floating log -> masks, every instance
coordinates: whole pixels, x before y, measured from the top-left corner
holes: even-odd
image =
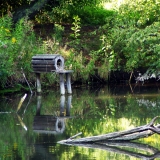
[[[76,139],[70,138],[66,140],[59,141],[58,143],[64,144],[68,144],[85,143],[98,143],[104,141],[130,141],[138,139],[147,137],[153,135],[155,133],[156,133],[160,134],[160,124],[159,124],[156,126],[154,126],[154,123],[158,117],[159,116],[155,117],[154,117],[149,124],[137,127],[136,128],[124,131],[110,133],[102,135],[97,136],[93,136],[89,137],[81,138]]]

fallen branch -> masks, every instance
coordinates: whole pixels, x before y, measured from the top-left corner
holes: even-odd
[[[33,92],[29,84],[29,82],[28,82],[26,77],[23,71],[23,68],[21,68],[23,76],[30,90],[31,94],[33,94]]]
[[[70,139],[72,139],[82,134],[82,132],[79,133],[69,138]]]
[[[89,143],[105,141],[129,141],[141,138],[144,138],[154,134],[155,133],[156,133],[160,134],[160,124],[159,124],[156,126],[154,126],[154,122],[155,122],[158,117],[159,119],[158,115],[157,117],[153,118],[149,124],[142,126],[136,127],[136,128],[124,131],[110,133],[102,135],[89,137],[82,138],[76,139],[70,138],[66,140],[59,141],[58,143],[64,144],[67,143]]]

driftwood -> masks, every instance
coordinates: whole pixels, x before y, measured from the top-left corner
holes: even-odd
[[[155,133],[156,133],[160,134],[160,124],[159,124],[156,126],[154,126],[154,123],[158,116],[154,118],[153,118],[149,124],[142,126],[136,127],[136,128],[124,131],[110,133],[102,135],[96,136],[87,137],[83,138],[73,139],[77,136],[75,135],[70,138],[66,140],[59,141],[58,143],[64,144],[68,144],[85,143],[97,143],[105,141],[115,141],[113,142],[120,141],[130,141],[138,139],[147,137],[153,135]],[[79,134],[77,134],[78,137]]]
[[[147,145],[148,144],[143,144],[135,142],[130,142],[133,140],[139,139],[140,138],[144,138],[152,135],[155,133],[156,133],[160,134],[160,124],[154,126],[154,123],[158,117],[153,118],[149,124],[142,126],[137,127],[133,129],[128,130],[119,132],[110,133],[102,135],[89,137],[83,138],[73,139],[83,133],[79,133],[73,136],[66,140],[59,141],[58,143],[67,145],[72,146],[79,146],[89,148],[99,149],[126,155],[138,158],[150,160],[160,157],[160,150],[151,146]],[[128,148],[136,148],[138,151],[136,152],[128,150]],[[146,154],[138,152],[140,151],[139,150],[145,151],[147,153]]]

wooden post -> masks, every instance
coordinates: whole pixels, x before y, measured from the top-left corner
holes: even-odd
[[[71,81],[71,73],[74,71],[72,70],[64,70],[56,72],[59,73],[60,79],[60,86],[61,94],[65,94],[65,90],[64,79],[64,74],[66,76],[66,80],[67,90],[68,94],[72,94]]]
[[[70,73],[66,73],[66,78],[67,90],[68,94],[72,94],[71,83],[71,77]]]
[[[43,96],[39,95],[37,97],[37,107],[36,114],[37,116],[40,115],[41,105],[41,101],[42,97]]]
[[[59,73],[60,79],[60,91],[61,95],[64,95],[65,94],[65,90],[64,79],[64,73]]]
[[[72,100],[72,95],[69,95],[67,101],[66,112],[66,116],[70,116],[70,111]]]
[[[36,80],[37,92],[40,93],[41,93],[41,88],[40,77],[40,73],[36,73]]]
[[[65,113],[64,109],[65,103],[65,95],[61,95],[60,102],[60,117],[63,117]]]

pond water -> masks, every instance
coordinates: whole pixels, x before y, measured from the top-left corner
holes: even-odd
[[[155,134],[147,138],[141,139],[133,143],[118,143],[107,145],[84,145],[86,146],[63,145],[56,142],[67,139],[81,132],[83,133],[77,138],[103,134],[130,129],[139,126],[147,124],[156,116],[159,116],[160,110],[160,93],[159,86],[148,86],[142,85],[133,86],[126,85],[128,86],[119,85],[121,86],[111,86],[80,88],[73,88],[73,94],[71,95],[60,96],[59,91],[51,90],[40,95],[35,94],[31,95],[27,92],[27,96],[21,106],[19,102],[25,93],[19,93],[7,96],[1,95],[0,100],[0,160],[79,160],[117,160],[156,159],[160,159],[160,139],[159,135]],[[156,123],[160,122],[157,118]]]

